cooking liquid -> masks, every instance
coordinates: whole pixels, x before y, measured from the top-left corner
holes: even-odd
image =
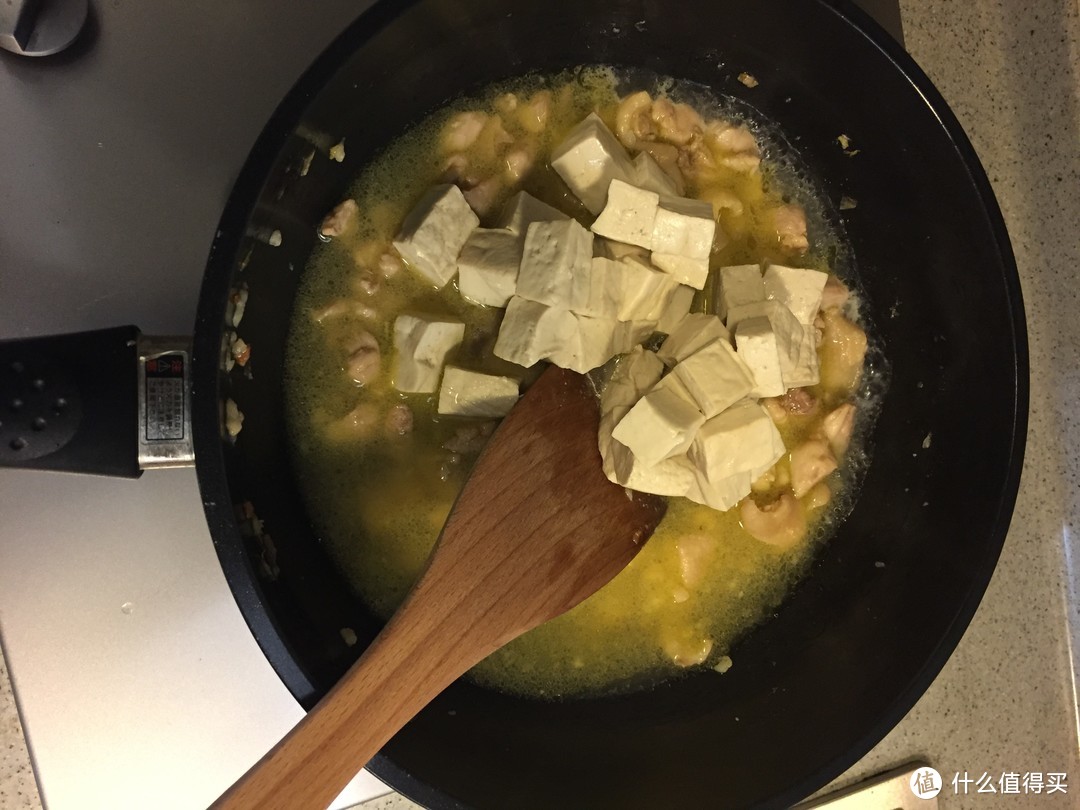
[[[491,351],[503,310],[466,303],[453,281],[440,291],[408,267],[385,281],[370,298],[357,292],[358,262],[373,264],[413,204],[443,173],[445,157],[439,153],[440,130],[453,113],[468,109],[492,111],[494,100],[509,91],[524,99],[543,86],[552,89],[555,102],[536,165],[520,186],[504,191],[503,200],[521,188],[589,224],[589,215],[545,161],[552,147],[595,107],[611,125],[619,82],[611,69],[589,68],[547,79],[535,76],[490,88],[479,97],[456,101],[410,130],[371,163],[349,191],[360,209],[359,226],[313,252],[297,298],[286,365],[286,389],[290,436],[299,482],[324,545],[364,601],[378,614],[388,618],[417,578],[492,423],[437,415],[437,395],[400,394],[391,385],[393,319],[404,310],[450,315],[466,322],[466,338],[447,363],[531,381],[537,375],[494,357]],[[478,665],[469,675],[474,681],[508,692],[547,697],[604,694],[641,688],[685,671],[672,662],[672,650],[695,651],[712,644],[704,666],[716,666],[742,634],[771,614],[807,566],[814,549],[849,505],[849,490],[834,473],[832,503],[816,513],[810,539],[784,552],[751,538],[739,525],[737,508],[723,514],[681,498],[670,498],[667,516],[637,558],[606,587],[568,613],[515,640]],[[722,212],[720,222],[731,242],[713,258],[713,267],[770,259],[795,263],[780,247],[762,212],[788,198],[805,205],[813,247],[797,264],[821,269],[844,253],[809,189],[786,161],[768,160],[760,173],[725,175],[724,184],[745,206],[741,217]],[[373,333],[382,349],[382,370],[376,380],[361,388],[342,370],[350,338],[361,328]],[[674,100],[690,100],[706,118],[733,117],[729,104],[698,89],[657,82],[618,90],[670,91]],[[712,555],[703,565],[700,584],[688,588],[680,572],[679,544],[693,534],[711,539]],[[393,404],[406,403],[414,414],[414,430],[404,435],[386,432],[382,423]],[[749,121],[767,159],[783,154],[783,141],[758,122]],[[341,299],[362,303],[378,313],[313,317]],[[781,431],[789,449],[817,423],[795,419]],[[707,288],[695,301],[694,311],[712,308]],[[360,404],[368,418],[341,421]],[[687,197],[710,190],[689,187]],[[857,441],[848,458],[859,458]]]

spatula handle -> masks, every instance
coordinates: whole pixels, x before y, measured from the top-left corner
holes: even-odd
[[[463,672],[468,663],[451,654],[457,642],[453,635],[443,631],[441,618],[429,615],[424,606],[409,602],[401,608],[375,641],[323,700],[318,703],[295,728],[212,805],[212,810],[324,810],[357,773],[408,720]]]

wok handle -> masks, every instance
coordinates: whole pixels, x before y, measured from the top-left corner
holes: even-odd
[[[191,449],[189,372],[190,342],[184,339],[143,337],[134,325],[79,333],[0,341],[0,467],[52,470],[136,478],[148,467],[189,465],[194,458]]]

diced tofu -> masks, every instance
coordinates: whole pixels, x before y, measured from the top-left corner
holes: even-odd
[[[420,200],[404,221],[400,232],[392,243],[406,262],[439,288],[443,287],[457,272],[457,257],[472,231],[479,226],[479,220],[456,185],[446,184],[433,187]]]
[[[657,331],[669,335],[688,314],[693,302],[695,291],[692,287],[679,284],[673,292],[670,300],[658,320]]]
[[[763,407],[752,401],[744,401],[737,404],[705,422],[698,431],[687,454],[700,473],[704,483],[716,485],[732,476],[744,474],[749,476],[746,492],[749,492],[749,482],[771,466],[784,455],[783,443],[775,426]]]
[[[617,261],[632,257],[644,261],[648,261],[649,251],[641,247],[599,237],[594,239],[594,257],[601,257]]]
[[[707,202],[677,197],[662,197],[655,217],[651,248],[653,263],[670,274],[682,283],[697,289],[703,289],[707,279],[709,260],[716,231],[716,225],[711,204]]]
[[[778,301],[789,309],[801,324],[812,324],[821,306],[823,291],[829,275],[820,271],[809,269],[802,269],[770,264],[765,271],[763,279],[765,297]]]
[[[422,315],[399,315],[394,324],[394,341],[396,353],[393,383],[397,390],[408,393],[431,393],[437,390],[441,373],[447,354],[464,340],[465,324],[453,319]]]
[[[523,246],[521,238],[505,228],[493,229],[477,228],[469,237],[457,259],[460,293],[469,301],[487,306],[504,307],[509,299],[514,295]]]
[[[692,484],[685,493],[685,497],[697,503],[708,506],[719,511],[727,511],[736,505],[750,493],[752,480],[748,473],[739,473],[722,479],[713,483],[706,481],[701,473],[695,467],[695,476]]]
[[[634,404],[660,380],[664,366],[656,354],[638,346],[618,361],[601,395],[601,414],[615,416],[615,422],[621,419]]]
[[[633,257],[626,257],[617,264],[615,271],[623,280],[622,294],[620,298],[617,316],[619,320],[647,320],[658,321],[679,285],[673,278],[651,266],[648,261]]]
[[[607,203],[592,226],[592,231],[596,234],[613,240],[651,249],[654,225],[659,205],[659,195],[654,192],[638,188],[618,179],[613,179],[610,184],[607,196]]]
[[[546,356],[555,365],[581,373],[585,373],[602,365],[619,352],[615,347],[616,333],[619,328],[619,323],[613,319],[603,318],[595,318],[571,313],[574,323],[570,330],[563,334],[557,348]]]
[[[697,408],[669,390],[654,390],[642,397],[619,422],[612,432],[612,438],[628,447],[637,459],[648,465],[654,465],[665,459],[682,454],[689,448],[699,427],[705,422],[705,418]]]
[[[742,306],[766,300],[765,290],[760,266],[755,264],[723,267],[719,271],[720,293],[718,297],[720,317],[727,320],[729,311]],[[734,326],[729,323],[728,328],[734,330]]]
[[[546,222],[563,221],[569,219],[567,215],[524,191],[516,194],[506,203],[497,222],[498,226],[506,229],[522,237],[526,234],[529,225],[535,222]]]
[[[593,257],[588,272],[575,274],[571,280],[571,291],[568,306],[575,313],[592,317],[617,318],[625,295],[627,278],[620,263],[601,257]]]
[[[591,272],[593,235],[574,220],[554,222],[535,222],[530,225],[525,237],[522,258],[517,280],[516,294],[531,301],[564,308],[569,308],[574,276]]]
[[[497,418],[507,415],[519,397],[519,382],[511,378],[480,373],[448,365],[444,371],[438,405],[438,414],[491,418]]]
[[[493,351],[496,356],[525,367],[529,367],[557,351],[568,336],[576,334],[577,326],[574,315],[568,311],[514,296],[508,303]]]
[[[592,214],[597,215],[604,208],[611,180],[631,181],[635,175],[633,165],[625,150],[614,135],[596,114],[592,113],[570,132],[564,140],[553,152],[550,162],[552,167]]]
[[[737,329],[740,322],[746,319],[763,316],[768,318],[776,339],[784,384],[788,389],[817,384],[819,377],[819,366],[814,335],[814,327],[800,324],[788,308],[773,299],[737,307],[728,313],[728,328]]]
[[[611,481],[634,490],[665,496],[683,496],[694,483],[694,468],[684,454],[663,460],[654,465],[647,465],[635,456],[631,450],[617,440],[610,440],[603,461],[604,472]]]
[[[649,338],[655,330],[656,324],[655,320],[631,320],[629,321],[617,321],[614,334],[612,356],[628,352]]]
[[[769,319],[765,316],[743,319],[737,326],[735,334],[737,352],[752,372],[756,384],[750,396],[757,398],[781,396],[787,389],[784,383],[776,337]]]
[[[673,372],[691,393],[699,409],[709,420],[752,392],[755,384],[751,373],[726,340],[715,340],[677,364]]]
[[[651,256],[651,260],[678,282],[691,287],[696,290],[704,289],[708,279],[709,259],[692,259],[672,254],[662,254],[654,252]]]
[[[693,395],[677,375],[673,373],[669,373],[653,386],[652,390],[666,390],[678,396],[695,407],[697,407]]]
[[[632,183],[640,188],[656,192],[661,195],[672,196],[678,196],[678,187],[674,180],[666,173],[648,152],[640,152],[633,161],[633,174]]]
[[[660,358],[668,367],[672,367],[716,340],[723,340],[730,343],[730,336],[720,319],[715,316],[702,313],[692,313],[685,316],[671,331],[657,353]]]

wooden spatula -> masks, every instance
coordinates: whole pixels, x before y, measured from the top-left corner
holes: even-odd
[[[597,444],[599,408],[586,378],[553,366],[544,373],[506,417],[477,462],[450,515],[421,578],[386,627],[340,681],[288,735],[211,806],[215,810],[324,810],[355,774],[409,720],[450,683],[490,653],[526,631],[567,611],[608,582],[633,558],[661,520],[666,507],[658,497],[628,492],[605,479]]]

